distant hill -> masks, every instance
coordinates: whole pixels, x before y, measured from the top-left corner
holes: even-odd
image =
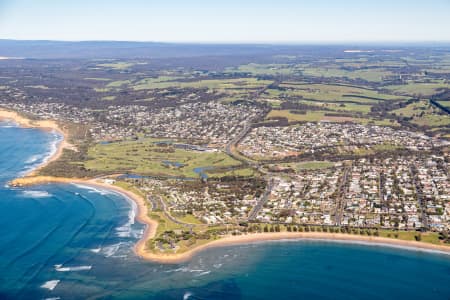
[[[11,40],[0,40],[0,57],[42,58],[40,59],[57,58],[157,58],[182,57],[211,56],[242,55],[267,55],[297,52],[299,46],[252,45],[226,45],[217,44],[213,45],[201,44],[179,44],[148,42],[127,42],[105,41],[65,42],[59,41],[33,41]]]

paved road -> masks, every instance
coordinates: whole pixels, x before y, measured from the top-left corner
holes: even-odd
[[[417,198],[418,203],[421,210],[422,227],[428,230],[429,226],[428,224],[428,220],[425,206],[426,206],[426,202],[424,198],[423,197],[422,191],[417,188],[418,186],[417,179],[414,172],[412,166],[410,166],[410,176],[411,174],[413,180],[413,184]]]
[[[159,207],[163,212],[166,217],[173,222],[180,225],[185,226],[192,227],[194,224],[187,223],[183,222],[172,216],[169,212],[165,203],[161,198],[157,197],[152,197],[149,195],[148,194],[148,199],[152,204],[152,208],[155,207]]]
[[[342,179],[339,183],[339,185],[337,191],[338,191],[336,208],[335,215],[335,225],[340,226],[341,224],[342,219],[345,206],[344,202],[345,190],[347,179],[350,168],[349,169],[348,167],[344,169],[344,173]]]
[[[225,152],[231,157],[243,163],[244,164],[248,164],[248,161],[240,156],[234,154],[232,150],[233,147],[237,147],[237,145],[248,133],[251,129],[251,125],[247,124],[243,129],[234,139],[227,143],[226,147],[225,148]]]
[[[275,181],[272,177],[269,181],[269,182],[263,195],[261,195],[260,199],[259,199],[257,204],[254,207],[250,213],[248,218],[250,221],[254,220],[257,216],[258,214],[267,202],[268,200],[268,198],[271,193],[275,183]]]

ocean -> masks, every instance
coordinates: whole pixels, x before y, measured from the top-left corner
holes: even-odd
[[[8,181],[38,166],[53,152],[60,137],[54,133],[33,129],[20,128],[4,121],[0,126],[0,299],[450,299],[450,255],[400,249],[390,247],[308,240],[266,242],[205,250],[186,263],[167,265],[143,261],[134,254],[133,246],[143,234],[144,226],[134,221],[135,206],[122,196],[111,191],[70,184],[50,184],[25,188],[12,188],[6,185]]]

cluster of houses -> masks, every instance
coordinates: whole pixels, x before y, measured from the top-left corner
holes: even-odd
[[[391,157],[380,159],[375,158],[371,159],[362,158],[358,160],[339,163],[330,168],[318,170],[300,171],[295,174],[277,176],[276,183],[267,202],[257,218],[264,222],[273,222],[324,225],[335,225],[355,227],[379,227],[384,228],[413,230],[424,227],[434,231],[450,230],[450,183],[448,175],[449,166],[444,156],[431,155],[422,157],[416,156],[409,156]]]
[[[449,142],[432,138],[420,133],[401,130],[396,130],[389,127],[385,127],[373,125],[365,125],[350,123],[312,122],[306,124],[282,127],[259,127],[252,130],[241,142],[239,146],[240,152],[249,157],[270,158],[281,158],[302,153],[312,153],[326,150],[327,152],[339,147],[350,146],[356,146],[368,149],[376,145],[387,145],[404,148],[412,150],[429,150],[435,146],[441,146]]]
[[[147,183],[145,188],[148,193],[158,195],[162,201],[165,210],[174,215],[190,214],[207,224],[235,224],[242,221],[274,222],[319,225],[408,229],[425,228],[437,231],[450,230],[450,190],[448,154],[427,154],[423,153],[409,156],[397,156],[378,158],[364,158],[337,163],[327,168],[270,174],[274,185],[257,184],[258,179],[242,179],[231,182],[210,181],[198,182],[163,180]],[[176,107],[165,107],[152,111],[148,107],[135,105],[123,106],[111,106],[101,111],[88,108],[79,108],[57,103],[38,103],[34,104],[4,103],[5,107],[47,119],[70,121],[77,124],[89,124],[92,137],[98,141],[113,139],[121,140],[134,137],[139,133],[152,137],[182,138],[204,141],[213,147],[220,148],[240,134],[242,130],[263,114],[261,108],[208,102],[184,104]],[[318,122],[284,127],[256,127],[239,143],[239,151],[250,157],[282,158],[286,156],[354,145],[369,148],[378,145],[390,145],[417,151],[431,151],[437,146],[443,146],[449,142],[417,133],[378,126],[347,123]],[[262,198],[266,186],[272,186],[267,197]]]
[[[207,141],[210,145],[219,147],[223,146],[235,137],[249,124],[262,114],[262,110],[256,107],[236,105],[227,105],[215,102],[209,102],[207,103],[191,103],[182,105],[175,107],[167,107],[152,115],[145,127],[146,133],[152,137],[161,137],[191,139]]]
[[[165,208],[171,215],[176,216],[192,215],[204,223],[212,225],[217,224],[234,224],[242,220],[247,220],[248,215],[251,210],[256,204],[260,195],[264,190],[264,184],[260,182],[249,180],[243,180],[228,182],[213,181],[211,180],[206,183],[200,183],[192,181],[180,180],[165,180],[147,179],[144,184],[146,190],[154,197],[161,197],[165,203]]]
[[[341,224],[359,227],[369,227],[380,226],[385,228],[414,229],[425,227],[432,230],[440,231],[450,229],[450,183],[448,177],[448,165],[443,157],[433,155],[428,157],[403,157],[367,160],[361,159],[353,162],[350,179],[345,193],[343,219]]]
[[[324,225],[333,225],[334,221],[331,216],[335,214],[336,208],[336,195],[338,191],[338,181],[342,175],[343,169],[339,167],[334,167],[318,170],[307,170],[299,171],[294,174],[284,175],[276,177],[274,186],[265,204],[256,217],[257,221],[271,223],[273,222]],[[341,167],[341,164],[336,165]]]
[[[229,105],[213,102],[207,103],[189,103],[174,107],[168,107],[152,110],[145,106],[136,105],[116,106],[109,106],[105,109],[80,108],[61,103],[36,103],[32,104],[14,103],[2,103],[3,106],[8,108],[37,116],[43,119],[52,119],[68,121],[77,124],[89,125],[90,134],[95,141],[134,139],[139,134],[144,134],[150,137],[161,137],[191,139],[200,140],[212,146],[222,147],[240,133],[246,125],[250,124],[254,119],[262,115],[262,110],[256,107],[236,105]]]

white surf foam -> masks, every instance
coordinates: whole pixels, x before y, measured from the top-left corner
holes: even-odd
[[[59,272],[70,272],[83,271],[87,271],[92,269],[92,266],[80,266],[68,267],[64,267],[61,265],[55,265],[55,270]]]
[[[47,198],[52,196],[53,195],[45,191],[39,191],[27,190],[22,192],[22,197],[29,198]]]
[[[106,246],[101,249],[101,253],[106,257],[110,257],[116,254],[120,247],[123,243],[122,242],[108,246]]]
[[[116,193],[106,190],[102,189],[98,189],[94,187],[80,184],[74,183],[70,183],[80,189],[88,190],[91,193],[97,193],[101,195],[107,195],[116,194]]]
[[[183,296],[183,300],[188,300],[193,294],[190,292],[186,292]]]
[[[101,248],[96,248],[89,250],[94,253],[99,253],[101,250]]]
[[[135,222],[136,213],[137,207],[135,203],[131,201],[131,206],[132,206],[129,212],[128,213],[128,222],[123,225],[117,228],[116,229],[117,235],[120,237],[131,237],[132,233],[132,226]],[[138,234],[140,233],[138,232],[136,233]]]
[[[39,160],[43,158],[43,156],[41,155],[34,155],[30,157],[25,161],[25,164],[31,164],[35,163]]]
[[[198,277],[203,276],[208,274],[212,272],[210,271],[205,271],[200,273],[194,276]]]
[[[52,280],[45,282],[42,286],[41,284],[41,288],[44,288],[52,291],[53,290],[55,289],[58,284],[59,284],[60,280]]]
[[[198,269],[191,269],[187,267],[181,267],[174,269],[165,271],[163,272],[170,273],[175,272],[192,273],[204,273],[205,271],[206,270]],[[209,272],[211,271],[207,271],[205,272]]]

